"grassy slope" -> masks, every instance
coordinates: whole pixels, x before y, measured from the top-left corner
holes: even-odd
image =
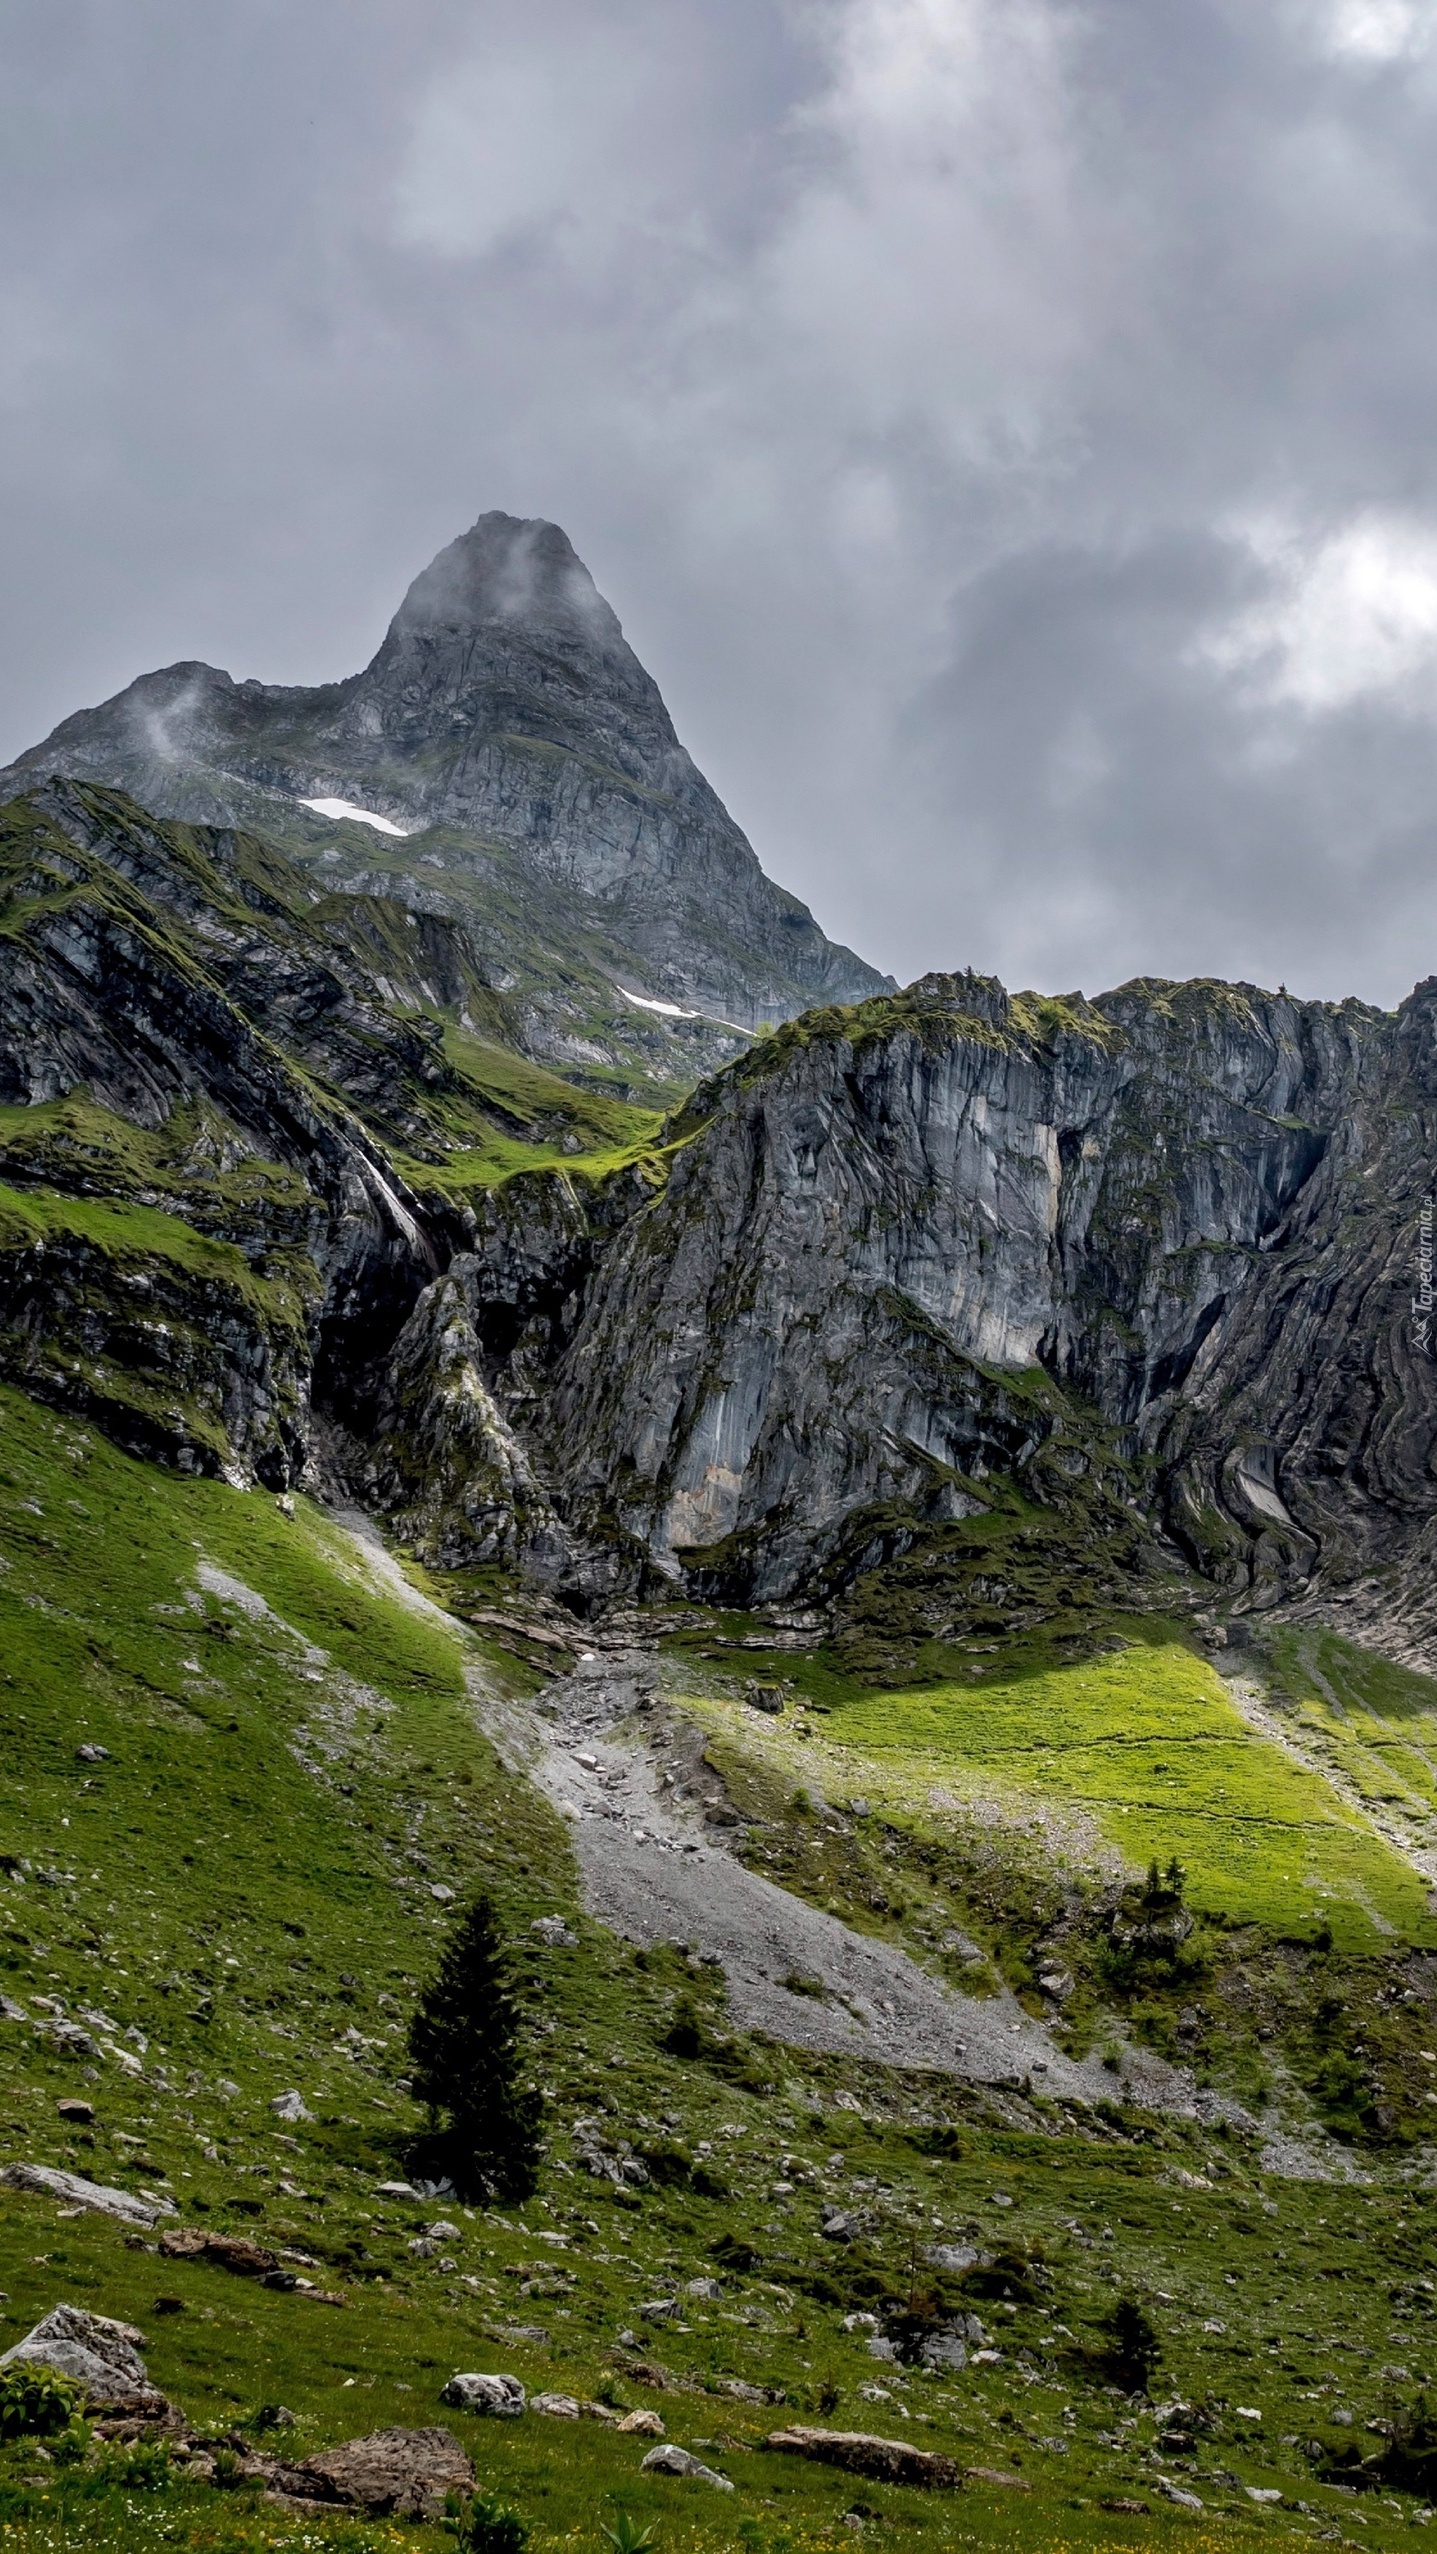
[[[654,1154],[663,1114],[567,1081],[530,1058],[475,1037],[451,1024],[445,1026],[445,1055],[462,1078],[465,1098],[472,1105],[455,1112],[455,1148],[439,1172],[440,1183],[453,1193],[498,1185],[519,1171],[556,1168],[593,1178]]]
[[[278,2399],[300,2414],[296,2450],[390,2421],[428,2422],[452,2367],[511,2365],[526,2381],[658,2405],[673,2435],[728,2466],[734,2500],[637,2477],[642,2443],[535,2419],[501,2427],[448,2415],[488,2477],[521,2500],[547,2545],[599,2543],[613,2495],[662,2524],[664,2546],[839,2547],[855,2500],[888,2525],[974,2544],[1093,2547],[1168,2539],[1237,2545],[1284,2526],[1213,2469],[1346,2513],[1280,2441],[1336,2405],[1375,2416],[1387,2361],[1429,2373],[1421,2279],[1437,2269],[1437,2228],[1415,2190],[1399,2237],[1385,2193],[1259,2182],[1250,2147],[1191,2127],[1075,2120],[1043,2104],[864,2071],[861,2115],[836,2105],[843,2067],[758,2049],[735,2081],[658,2046],[680,1990],[714,2003],[714,1981],[669,1953],[641,1960],[577,1915],[564,1836],[542,1802],[499,1770],[466,1709],[463,1636],[400,1605],[316,1513],[146,1470],[81,1426],[0,1396],[0,1708],[5,1723],[0,1848],[31,1868],[0,1888],[4,1992],[29,2008],[48,1995],[144,2067],[62,2057],[27,2023],[0,2023],[7,2151],[174,2194],[185,2217],[306,2249],[348,2302],[338,2310],[134,2249],[112,2223],[0,2194],[0,2270],[12,2338],[60,2296],[142,2323],[154,2374],[198,2420],[229,2424]],[[500,1892],[521,1942],[534,1915],[568,1912],[581,1947],[528,1953],[539,2065],[554,2094],[555,2152],[540,2198],[525,2210],[468,2215],[442,2259],[406,2250],[432,2209],[375,2200],[413,2115],[400,2089],[402,2020],[445,1920],[430,1890],[483,1876]],[[981,2303],[1002,2359],[944,2380],[877,2367],[841,2328],[844,2306],[906,2291],[916,2244],[970,2232],[1042,2246],[1053,2280],[1036,2307]],[[398,2543],[404,2530],[341,2530],[235,2509],[216,2496],[88,2496],[17,2449],[3,2456],[5,2543],[20,2548]],[[974,2484],[956,2508],[762,2454],[774,2413],[715,2392],[726,2376],[783,2387],[793,2414],[903,2430],[968,2462],[1025,2472],[1031,2499]],[[1167,2335],[1169,2389],[1211,2396],[1214,2431],[1197,2456],[1201,2529],[1153,2493],[1150,2415],[1112,2398],[1082,2356],[1120,2288],[1149,2297]],[[710,2142],[726,2196],[686,2182],[623,2195],[573,2169],[567,2126],[582,2111],[642,2149]],[[685,2331],[645,2325],[642,2302],[714,2267],[714,2246],[735,2231],[755,2245],[759,2268],[684,2310]],[[869,2232],[854,2251],[817,2238],[824,2194],[863,2211]],[[616,2339],[631,2327],[682,2383],[645,2389]],[[1102,2517],[1101,2496],[1136,2489],[1154,2502],[1149,2522]],[[67,2129],[55,2101],[83,2090],[97,2107],[93,2132]],[[315,2116],[282,2130],[269,2104],[294,2086]],[[517,2321],[544,2325],[548,2343],[485,2337]],[[1362,2541],[1382,2545],[1398,2523],[1374,2506]],[[96,1768],[76,1760],[83,1740],[111,1750]],[[1382,2276],[1362,2279],[1382,2227]]]
[[[1188,1898],[1195,1907],[1275,1929],[1327,1919],[1340,1950],[1371,1952],[1394,1938],[1437,1947],[1437,1928],[1423,1880],[1326,1783],[1248,1727],[1213,1669],[1185,1646],[1137,1644],[1115,1655],[1024,1677],[877,1694],[857,1691],[825,1706],[821,1721],[771,1723],[764,1742],[796,1780],[806,1773],[835,1798],[862,1795],[901,1813],[932,1814],[933,1805],[995,1803],[1012,1820],[1041,1819],[1070,1841],[1075,1861],[1099,1864],[1106,1848],[1136,1870],[1176,1852],[1188,1871]],[[755,1716],[729,1709],[729,1724],[754,1742]]]

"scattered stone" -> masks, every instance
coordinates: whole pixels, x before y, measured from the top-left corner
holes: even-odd
[[[875,2435],[796,2427],[771,2433],[764,2444],[771,2450],[797,2454],[881,2481],[912,2484],[928,2488],[957,2488],[962,2474],[954,2460],[937,2453]]]
[[[1247,2497],[1255,2503],[1273,2505],[1282,2503],[1283,2494],[1280,2488],[1243,2486]]]
[[[522,2383],[511,2374],[462,2372],[452,2376],[443,2389],[441,2399],[445,2404],[479,2414],[501,2417],[518,2417],[525,2412],[526,2394]]]
[[[1192,2511],[1200,2511],[1205,2507],[1201,2498],[1165,2478],[1158,2477],[1156,2487],[1173,2505]]]
[[[310,2120],[312,2116],[298,2090],[290,2090],[273,2097],[270,2106],[277,2118],[287,2123],[296,2123]]]
[[[110,1751],[101,1745],[91,1742],[86,1742],[79,1745],[75,1752],[78,1761],[87,1764],[95,1764],[110,1761]]]
[[[94,2118],[93,2105],[79,2097],[58,2100],[56,2107],[59,2117],[70,2123],[81,2126],[92,2125]]]
[[[650,2300],[640,2305],[638,2311],[642,2318],[651,2322],[677,2321],[683,2312],[679,2300],[675,2297]]]
[[[832,2206],[826,2206],[823,2213],[819,2231],[824,2238],[835,2242],[852,2240],[859,2231],[858,2220],[854,2215]]]
[[[270,2466],[265,2474],[271,2491],[285,2499],[362,2509],[370,2515],[438,2520],[451,2493],[471,2493],[476,2479],[471,2462],[447,2428],[411,2430],[388,2429],[317,2454],[298,2466]]]
[[[717,2391],[731,2399],[760,2404],[781,2402],[784,2398],[783,2388],[759,2386],[738,2378],[727,2377],[716,2380]]]
[[[386,2181],[376,2186],[376,2196],[399,2200],[413,2200],[421,2195],[408,2181]]]
[[[1011,2471],[975,2466],[964,2469],[964,2477],[966,2481],[1007,2488],[1028,2491],[1032,2488],[1027,2479]]]
[[[715,2300],[723,2296],[722,2282],[709,2277],[699,2277],[687,2283],[685,2293],[691,2297],[704,2300]]]
[[[895,2363],[899,2357],[896,2343],[876,2331],[868,2336],[866,2342],[867,2353],[870,2357],[884,2362]]]
[[[967,2349],[955,2331],[933,2332],[922,2341],[919,2354],[921,2362],[925,2367],[956,2372],[964,2368],[967,2361]]]
[[[532,1921],[530,1928],[531,1934],[547,1947],[578,1947],[578,1938],[568,1927],[561,1915],[554,1914]]]
[[[856,2311],[844,2317],[842,2327],[845,2332],[853,2333],[860,2332],[870,2333],[877,2332],[879,2328],[879,2320],[876,2315],[865,2311]]]
[[[239,2276],[252,2277],[271,2285],[285,2279],[277,2253],[253,2239],[200,2229],[168,2229],[160,2236],[159,2251],[170,2258],[206,2260]],[[287,2282],[292,2287],[297,2283],[290,2277]]]
[[[456,1893],[452,1887],[442,1883],[431,1883],[428,1892],[434,1900],[441,1904],[448,1904],[454,1901]]]
[[[673,2443],[667,2443],[651,2450],[642,2460],[642,2470],[684,2479],[697,2480],[727,2493],[735,2488],[731,2480],[705,2465],[689,2452]]]
[[[436,2240],[463,2241],[462,2231],[458,2225],[445,2219],[441,2219],[432,2222],[426,2230],[429,2237]]]
[[[530,2398],[529,2409],[536,2414],[575,2421],[580,2418],[580,2404],[576,2398],[557,2392],[543,2392]]]
[[[927,2248],[924,2257],[930,2265],[942,2271],[958,2275],[977,2267],[988,2267],[992,2258],[974,2244],[938,2244]]]
[[[30,2018],[26,2008],[8,1995],[0,1994],[0,2018],[10,2022],[21,2023],[27,2022]]]
[[[1151,2504],[1141,2499],[1125,2496],[1109,2496],[1100,2500],[1099,2506],[1105,2513],[1131,2515],[1151,2515]]]
[[[38,2025],[37,2029],[50,2039],[60,2055],[79,2058],[97,2058],[102,2054],[99,2045],[90,2033],[78,2024],[65,2020],[52,2020]]]
[[[179,2214],[175,2201],[163,2196],[142,2196],[96,2184],[65,2170],[25,2163],[15,2163],[5,2167],[1,2178],[13,2189],[54,2198],[66,2204],[102,2213],[136,2226],[150,2228],[163,2217]]]
[[[156,2407],[167,2412],[167,2400],[152,2387],[141,2351],[145,2336],[136,2327],[61,2303],[0,2357],[0,2369],[21,2362],[43,2365],[73,2380],[82,2388],[90,2404]]]
[[[785,1696],[779,1689],[753,1680],[745,1686],[744,1700],[749,1707],[766,1714],[775,1716],[784,1714],[785,1708]]]
[[[616,2426],[619,2433],[659,2438],[665,2435],[665,2425],[658,2413],[645,2409],[638,2409],[629,2413],[619,2420]]]

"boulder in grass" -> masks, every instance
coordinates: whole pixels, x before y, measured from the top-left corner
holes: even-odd
[[[153,2411],[169,2408],[151,2384],[141,2351],[145,2337],[136,2327],[62,2303],[0,2357],[0,2369],[20,2364],[40,2365],[68,2378],[81,2388],[89,2405],[133,2406],[147,2417]]]
[[[1031,2490],[1031,2486],[1026,2479],[1010,2470],[1005,2470],[976,2466],[965,2469],[965,2480],[975,2483],[1025,2491]]]
[[[665,2425],[659,2414],[647,2409],[639,2409],[630,2412],[617,2422],[617,2432],[624,2434],[661,2438],[665,2435]]]
[[[578,2399],[560,2392],[541,2392],[530,2398],[529,2409],[538,2415],[577,2421],[581,2416],[581,2407]]]
[[[278,2255],[269,2248],[250,2238],[197,2229],[165,2230],[160,2238],[159,2251],[167,2257],[205,2260],[238,2275],[267,2280],[283,2275]]]
[[[389,2429],[325,2450],[298,2465],[270,2465],[264,2476],[270,2492],[290,2501],[363,2510],[370,2515],[437,2521],[450,2494],[473,2492],[475,2479],[471,2461],[447,2429],[435,2427],[421,2430]]]
[[[641,2470],[683,2479],[696,2480],[722,2491],[731,2491],[735,2488],[731,2479],[706,2466],[690,2452],[672,2442],[652,2449],[643,2459]]]
[[[1156,2487],[1172,2505],[1194,2512],[1201,2512],[1205,2505],[1200,2497],[1162,2477],[1158,2477]]]
[[[447,2405],[479,2414],[505,2418],[522,2416],[526,2406],[525,2388],[514,2375],[506,2373],[460,2372],[451,2377],[442,2391],[441,2400]]]
[[[82,2176],[64,2170],[16,2161],[4,2168],[2,2179],[10,2187],[25,2192],[54,2198],[65,2204],[105,2214],[134,2226],[151,2228],[163,2217],[178,2215],[176,2203],[167,2197],[135,2194],[90,2182]]]
[[[798,2454],[877,2481],[916,2485],[926,2488],[957,2488],[964,2477],[955,2460],[904,2442],[869,2434],[796,2427],[771,2433],[764,2444],[771,2450]]]

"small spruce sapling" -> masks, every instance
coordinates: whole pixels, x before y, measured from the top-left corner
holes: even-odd
[[[1162,2342],[1156,2326],[1141,2304],[1130,2298],[1120,2298],[1114,2307],[1109,2322],[1108,2362],[1119,2383],[1130,2393],[1145,2392],[1162,2355]]]
[[[519,2202],[536,2190],[542,2150],[543,2097],[521,2083],[520,2014],[511,1986],[503,1927],[491,1897],[481,1893],[461,1915],[442,1954],[437,1977],[421,1998],[408,2033],[414,2096],[430,2110],[432,2130],[415,2152],[416,2163],[441,2166],[465,2200]]]

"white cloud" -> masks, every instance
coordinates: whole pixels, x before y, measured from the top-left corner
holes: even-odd
[[[456,256],[485,257],[524,241],[538,241],[565,263],[582,267],[610,256],[628,231],[682,215],[683,168],[672,147],[676,123],[684,122],[684,60],[662,13],[648,7],[562,29],[549,45],[535,44],[532,24],[492,22],[465,60],[431,82],[420,100],[396,188],[397,230],[403,243]]]
[[[1437,33],[1437,8],[1432,0],[1328,0],[1317,22],[1323,49],[1335,57],[1376,64],[1418,59],[1429,50]]]
[[[1252,673],[1265,696],[1316,715],[1343,710],[1360,701],[1381,697],[1393,708],[1424,716],[1437,712],[1437,527],[1419,518],[1371,509],[1314,541],[1276,525],[1249,527],[1247,543],[1272,580],[1267,598],[1244,611],[1207,645],[1208,656],[1227,670]]]

